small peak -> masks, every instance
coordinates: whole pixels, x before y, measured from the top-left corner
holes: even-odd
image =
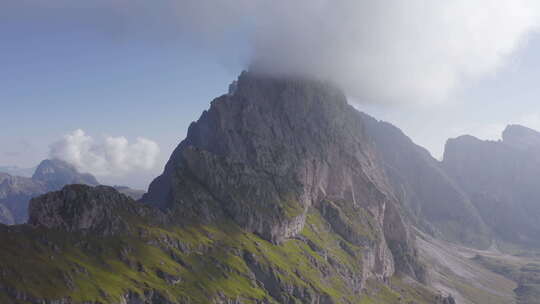
[[[512,146],[516,148],[527,149],[540,146],[540,133],[530,128],[521,125],[515,124],[511,124],[506,127],[502,134],[503,143]]]
[[[40,163],[32,177],[33,180],[44,182],[50,189],[59,189],[68,184],[85,184],[95,186],[100,184],[93,175],[85,173],[81,173],[72,165],[62,160],[56,159],[46,159]]]
[[[29,225],[36,227],[43,227],[51,229],[57,229],[65,231],[89,231],[96,232],[102,235],[110,235],[123,232],[129,230],[129,223],[121,216],[127,212],[135,215],[144,214],[144,206],[137,203],[130,198],[120,193],[112,187],[104,186],[99,186],[93,187],[85,185],[70,185],[63,187],[61,191],[52,192],[36,197],[30,201],[29,212]]]

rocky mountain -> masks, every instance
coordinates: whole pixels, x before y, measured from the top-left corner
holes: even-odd
[[[540,133],[517,125],[508,126],[501,141],[483,141],[467,135],[447,141],[443,162],[439,162],[397,128],[352,108],[341,91],[326,82],[276,78],[246,72],[232,85],[229,93],[214,100],[208,110],[190,126],[187,136],[174,151],[162,175],[154,180],[140,203],[121,193],[142,194],[122,187],[71,185],[31,200],[28,225],[0,226],[0,241],[6,249],[0,251],[0,303],[268,303],[491,303],[535,303],[540,290],[538,249],[540,228],[536,174],[540,168]],[[0,174],[0,184],[16,185],[8,189],[26,189],[35,178],[42,187],[59,187],[52,176],[68,177],[73,171],[49,161],[41,166],[31,180]],[[517,248],[530,250],[519,256],[506,254]],[[11,210],[0,210],[0,216],[9,219]],[[78,176],[78,181],[92,183],[88,176]]]
[[[127,196],[120,193],[112,187],[104,186],[93,187],[81,184],[74,184],[55,192],[50,192],[30,201],[28,225],[35,227],[42,227],[70,232],[81,232],[100,235],[114,235],[130,231],[129,217],[148,217],[156,220],[161,217],[159,211],[137,203]]]
[[[73,184],[100,185],[99,184],[95,177],[90,174],[80,172],[72,165],[64,161],[56,159],[48,159],[41,162],[36,169],[32,177],[32,180],[43,183],[51,191],[60,190],[64,185]]]
[[[482,141],[468,135],[449,140],[441,163],[391,124],[377,120],[349,106],[343,93],[333,85],[320,81],[276,78],[245,71],[230,88],[230,92],[214,100],[211,105],[189,129],[186,139],[175,149],[162,175],[154,180],[140,202],[133,200],[143,192],[123,187],[67,185],[73,183],[98,184],[92,176],[77,173],[71,166],[55,161],[42,162],[31,179],[0,174],[0,198],[50,192],[31,199],[28,225],[0,226],[0,303],[80,304],[115,303],[130,304],[149,303],[391,303],[481,304],[536,303],[540,282],[540,260],[531,248],[539,248],[537,219],[540,214],[535,175],[539,168],[540,133],[514,124],[505,129],[502,141]],[[0,219],[16,221],[12,208],[0,204]],[[512,256],[495,249],[528,249],[527,255]]]
[[[325,83],[275,79],[244,73],[237,82],[234,91],[213,101],[210,110],[204,113],[198,121],[190,126],[187,137],[174,152],[163,174],[152,183],[144,200],[162,208],[172,209],[181,217],[191,217],[206,224],[221,217],[230,217],[241,227],[275,244],[296,237],[305,226],[307,215],[311,212],[317,212],[346,240],[356,245],[369,245],[375,258],[372,271],[382,278],[391,276],[396,266],[391,256],[404,259],[397,266],[415,277],[414,247],[407,226],[401,216],[397,202],[383,172],[377,167],[375,147],[371,145],[361,114],[348,104],[342,92]]]
[[[0,301],[43,303],[454,303],[453,298],[444,296],[427,285],[426,267],[419,259],[413,231],[404,209],[409,209],[395,189],[396,181],[389,174],[376,141],[368,118],[348,105],[342,92],[330,84],[317,81],[272,78],[248,72],[242,74],[230,93],[215,99],[199,120],[191,125],[186,138],[173,153],[163,173],[151,185],[142,205],[108,187],[68,186],[59,191],[32,199],[29,225],[0,227],[0,240],[8,249],[0,252]]]
[[[28,215],[28,203],[30,199],[46,192],[58,190],[68,184],[78,184],[99,185],[97,181],[92,175],[79,173],[72,165],[60,160],[44,160],[39,165],[31,178],[26,177],[14,176],[4,173],[0,173],[0,223],[9,224],[22,223],[26,222]]]
[[[538,185],[538,175],[540,171],[540,133],[518,125],[510,125],[504,131],[502,141],[483,141],[471,136],[463,136],[448,140],[445,148],[443,164],[446,171],[468,195],[485,222],[493,232],[500,245],[509,244],[533,247],[540,247],[540,224],[538,220],[540,213],[540,189]]]

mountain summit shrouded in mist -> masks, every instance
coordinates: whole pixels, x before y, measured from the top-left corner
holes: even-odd
[[[54,295],[54,300],[73,298],[79,301],[115,303],[229,303],[355,303],[369,299],[398,301],[401,296],[427,303],[443,304],[452,297],[438,295],[420,282],[426,282],[426,268],[419,260],[413,229],[406,221],[384,171],[377,160],[378,153],[364,124],[364,117],[347,103],[343,92],[330,84],[318,81],[269,77],[246,72],[240,76],[235,90],[214,100],[211,105],[190,128],[186,137],[172,155],[162,175],[153,182],[143,200],[146,205],[130,200],[107,187],[68,186],[59,191],[34,198],[30,204],[30,226],[9,231],[0,229],[0,239],[8,238],[13,246],[32,236],[33,231],[50,231],[63,235],[57,244],[38,248],[45,253],[60,247],[54,262],[34,266],[35,252],[28,252],[20,267],[11,267],[12,255],[0,260],[1,268],[7,267],[10,279],[0,276],[0,285],[8,286],[7,300],[23,296],[38,302],[46,296],[32,286],[17,283],[28,280],[23,268],[34,267],[36,273],[48,273],[51,267],[61,267],[59,282],[52,282],[45,276],[37,276],[38,285]],[[77,252],[79,266],[67,267],[71,250]],[[403,284],[403,292],[388,285],[392,278]],[[70,235],[77,236],[80,250],[69,242]],[[412,279],[413,285],[397,278],[398,273]],[[368,295],[368,291],[383,290],[384,294]],[[56,242],[45,232],[42,236],[50,242]],[[73,283],[64,285],[64,277]],[[413,293],[416,287],[422,294]]]
[[[383,1],[345,0],[235,0],[225,1],[183,0],[111,0],[77,1],[7,0],[0,3],[0,104],[0,163],[9,165],[0,176],[0,304],[538,304],[540,296],[540,131],[539,85],[540,71],[540,2],[529,0]],[[441,159],[426,138],[447,139]],[[148,191],[100,184],[146,186],[152,177]],[[30,177],[25,169],[44,158]]]
[[[10,90],[3,90],[0,99],[14,102],[13,115],[0,116],[1,128],[8,128],[16,123],[16,117],[28,117],[27,125],[43,131],[38,136],[30,132],[0,138],[8,151],[0,153],[0,163],[30,166],[49,156],[47,147],[72,130],[84,129],[86,134],[114,134],[114,138],[135,138],[118,157],[108,158],[100,152],[109,148],[100,143],[89,148],[68,146],[85,150],[80,159],[69,151],[58,151],[79,169],[100,176],[133,176],[134,168],[147,168],[145,158],[128,159],[134,144],[139,144],[138,138],[151,138],[168,156],[179,139],[176,134],[160,132],[161,127],[185,130],[193,117],[205,107],[206,101],[221,93],[239,71],[247,69],[276,76],[294,76],[332,81],[343,89],[351,102],[382,119],[396,123],[414,139],[439,157],[445,139],[467,132],[482,137],[501,133],[492,131],[494,125],[504,127],[509,121],[521,122],[524,115],[537,111],[534,97],[535,84],[526,79],[537,79],[535,56],[540,45],[537,33],[539,14],[538,2],[530,0],[487,0],[434,2],[415,0],[404,3],[396,1],[364,1],[344,0],[256,1],[238,0],[213,2],[189,0],[142,1],[98,0],[89,2],[61,0],[50,2],[38,0],[18,1],[2,1],[0,17],[5,25],[0,30],[0,37],[9,46],[0,57],[0,65],[4,66],[0,79]],[[158,157],[151,172],[134,184],[145,187],[165,162],[164,157]],[[47,115],[37,115],[31,109],[47,103]],[[524,105],[505,112],[505,107],[518,103],[518,98]],[[35,98],[23,87],[32,87],[41,98]],[[87,117],[100,117],[100,123],[96,124]],[[487,114],[479,117],[469,114],[477,111]],[[419,122],[428,122],[433,126],[427,129]],[[123,144],[119,141],[112,145],[119,149]],[[47,119],[61,114],[63,119]],[[151,147],[146,141],[139,146]]]
[[[505,232],[493,223],[492,210],[504,223],[510,223],[523,211],[536,206],[531,199],[514,212],[499,200],[518,188],[500,184],[501,196],[479,196],[469,188],[477,186],[481,195],[485,186],[503,180],[504,176],[452,170],[456,168],[476,168],[466,158],[446,156],[444,162],[438,162],[397,128],[358,111],[348,104],[343,92],[328,82],[270,76],[244,71],[229,93],[212,100],[211,106],[190,127],[186,137],[172,154],[162,175],[156,178],[141,202],[136,202],[109,187],[72,185],[30,200],[30,224],[8,227],[0,226],[0,238],[10,251],[2,252],[0,284],[6,291],[4,299],[29,299],[34,302],[63,301],[69,303],[147,303],[151,304],[210,303],[377,303],[381,304],[408,303],[435,304],[472,303],[507,303],[519,298],[519,304],[532,304],[530,293],[537,290],[535,278],[537,259],[503,254],[498,250],[534,250],[540,246],[531,241],[535,230],[524,230],[532,220]],[[488,142],[517,152],[503,155],[495,149],[489,149],[484,158],[488,167],[492,157],[532,157],[533,151],[502,142]],[[504,138],[530,142],[534,131],[511,125]],[[36,250],[19,252],[15,249],[34,244]],[[54,256],[53,262],[41,263],[41,255]],[[462,184],[467,173],[478,182]],[[504,274],[498,264],[515,270]],[[527,187],[516,195],[531,193]],[[455,151],[450,140],[446,150]],[[475,153],[464,153],[475,159]],[[519,169],[512,176],[521,176]]]

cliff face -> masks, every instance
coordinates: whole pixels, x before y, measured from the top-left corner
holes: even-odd
[[[484,220],[492,230],[496,238],[503,242],[536,247],[540,245],[538,238],[540,231],[540,225],[537,220],[540,215],[540,189],[537,182],[537,177],[540,170],[540,144],[540,133],[524,127],[514,125],[509,127],[503,132],[503,141],[483,141],[471,136],[463,136],[448,140],[445,149],[443,165],[448,174],[453,177],[460,186],[469,196]]]

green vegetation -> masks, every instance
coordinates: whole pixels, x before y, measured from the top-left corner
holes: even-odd
[[[0,288],[4,288],[4,292],[0,292],[0,303],[12,303],[14,290],[31,298],[52,300],[70,298],[76,303],[89,302],[118,303],[123,296],[130,292],[142,295],[150,290],[174,302],[211,303],[213,299],[240,299],[245,303],[254,303],[263,299],[271,303],[298,302],[320,296],[330,298],[336,303],[401,303],[400,299],[414,299],[415,303],[432,303],[432,293],[418,294],[397,278],[393,281],[405,295],[400,294],[378,281],[369,280],[362,286],[362,258],[365,248],[352,244],[333,232],[329,223],[316,211],[311,211],[300,237],[275,245],[253,234],[244,231],[231,221],[218,222],[213,225],[197,225],[166,227],[152,226],[142,219],[130,218],[130,223],[136,227],[137,233],[103,237],[24,227],[17,227],[17,231],[5,226],[0,227],[0,240],[3,248],[0,252]]]

